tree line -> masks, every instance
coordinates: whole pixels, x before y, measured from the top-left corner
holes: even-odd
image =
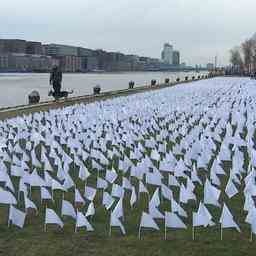
[[[254,70],[256,66],[256,37],[254,36],[253,38],[247,39],[243,42],[242,42],[240,46],[237,46],[231,49],[230,52],[230,61],[233,66],[238,67],[248,72],[252,72],[252,70]]]

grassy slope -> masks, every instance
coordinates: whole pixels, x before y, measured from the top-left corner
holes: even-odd
[[[129,255],[133,256],[138,255],[191,255],[255,255],[256,246],[256,242],[249,242],[250,234],[250,230],[249,225],[244,224],[245,214],[241,209],[243,203],[243,199],[241,193],[229,201],[228,205],[236,220],[244,233],[240,234],[233,230],[224,230],[223,235],[224,240],[220,242],[220,225],[210,228],[196,228],[196,241],[192,241],[192,235],[191,224],[188,225],[188,229],[179,231],[175,230],[168,230],[168,240],[164,242],[164,224],[160,220],[161,231],[149,231],[143,230],[142,235],[142,240],[138,240],[138,228],[141,211],[146,210],[147,198],[144,194],[141,198],[140,202],[131,213],[129,204],[129,195],[126,196],[128,199],[125,203],[125,220],[124,225],[127,232],[127,236],[122,236],[118,230],[114,229],[112,233],[112,238],[108,236],[109,224],[109,214],[101,207],[96,203],[96,216],[90,221],[95,229],[95,232],[91,233],[81,230],[77,233],[74,233],[74,221],[65,217],[65,225],[63,231],[54,226],[47,227],[47,233],[43,232],[44,214],[45,203],[39,210],[39,216],[35,216],[35,213],[29,212],[24,229],[20,230],[12,225],[9,229],[7,225],[8,207],[4,206],[0,206],[0,255],[68,255]],[[62,196],[61,192],[54,192],[55,204],[48,203],[48,206],[53,207],[60,215],[60,205]],[[185,208],[189,214],[188,220],[191,221],[191,213],[198,207],[191,201]],[[213,207],[208,207],[214,217],[214,221],[217,222],[220,216],[220,209]],[[39,206],[40,200],[38,189],[32,189],[32,200]],[[169,203],[165,201],[162,208],[162,211],[171,209]],[[89,178],[88,184],[95,186],[96,180],[93,176]],[[195,190],[199,198],[202,198],[202,186]],[[64,197],[72,201],[72,193],[68,193]],[[101,198],[102,194],[98,192],[96,200],[98,203]],[[225,162],[225,169],[227,173],[231,166]],[[227,180],[223,178],[223,186],[226,184]],[[82,192],[83,186],[80,182],[79,187]],[[249,164],[245,162],[245,167]],[[88,168],[91,165],[87,163]],[[153,188],[150,189],[152,194]],[[23,208],[22,204],[19,208]],[[15,184],[17,187],[17,180]]]
[[[125,202],[125,214],[126,218],[124,223],[127,233],[125,237],[121,235],[118,229],[113,229],[112,237],[108,237],[109,225],[109,215],[101,206],[96,209],[96,214],[91,221],[96,231],[91,234],[81,229],[78,233],[74,233],[74,221],[69,218],[64,218],[65,222],[64,231],[55,226],[48,226],[47,233],[43,232],[44,214],[45,204],[39,208],[39,216],[35,216],[35,212],[30,212],[26,220],[25,228],[20,230],[12,225],[8,230],[7,223],[8,208],[3,205],[0,209],[1,218],[0,233],[0,254],[5,255],[104,255],[191,255],[255,255],[256,243],[249,243],[250,233],[249,226],[245,224],[241,225],[244,221],[245,215],[240,209],[243,202],[240,195],[235,196],[230,202],[229,206],[236,220],[241,226],[243,233],[239,234],[234,230],[224,230],[223,235],[225,241],[220,241],[220,225],[209,228],[196,228],[196,241],[192,241],[192,232],[190,223],[187,230],[168,230],[168,240],[164,242],[164,224],[162,221],[158,222],[162,231],[157,231],[143,230],[142,235],[142,240],[138,240],[138,228],[140,217],[142,210],[147,210],[147,195],[141,195],[140,202],[131,213],[129,203],[129,194],[127,194]],[[54,193],[55,204],[48,202],[48,206],[54,208],[60,215],[62,193],[58,191]],[[40,205],[39,189],[33,188],[32,193],[32,198],[37,205]],[[192,210],[197,208],[194,202],[190,202],[185,208],[189,214],[188,221],[191,221]],[[218,221],[221,211],[214,207],[208,207],[213,215],[216,222]],[[168,201],[163,201],[162,211],[171,209]],[[96,181],[95,177],[91,176],[87,182],[91,185],[95,185]],[[201,199],[202,195],[202,187],[196,188],[196,193]],[[102,194],[98,192],[96,200],[96,208],[101,198]],[[73,197],[71,192],[65,195],[65,198],[71,201]],[[82,192],[83,185],[80,181],[79,186]],[[227,171],[231,167],[226,164],[225,168]],[[151,187],[151,194],[154,189]],[[20,208],[23,207],[21,202]],[[86,208],[78,207],[85,210]]]

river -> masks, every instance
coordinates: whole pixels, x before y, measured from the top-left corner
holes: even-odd
[[[128,88],[129,81],[133,80],[135,83],[135,87],[138,86],[149,85],[151,80],[154,79],[159,83],[164,82],[165,78],[170,78],[171,81],[175,81],[178,76],[181,80],[186,76],[192,77],[194,75],[207,74],[204,72],[199,74],[191,72],[187,73],[183,72],[127,72],[123,73],[106,73],[98,74],[94,73],[82,74],[63,74],[63,79],[62,90],[74,90],[73,96],[85,95],[86,94],[91,94],[95,85],[100,85],[103,92],[112,90],[116,90]],[[31,91],[35,90],[39,91],[41,97],[41,101],[49,100],[48,93],[49,89],[51,88],[49,84],[49,74],[25,73],[0,73],[0,86],[1,90],[0,99],[0,108],[25,104],[28,104],[28,95]]]

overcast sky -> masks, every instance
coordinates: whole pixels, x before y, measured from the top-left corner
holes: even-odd
[[[256,30],[256,0],[164,0],[160,1],[154,0],[0,0],[0,38],[18,38],[39,41],[46,43],[50,42],[77,45],[95,49],[101,48],[110,51],[118,51],[126,53],[160,58],[160,53],[164,42],[170,42],[176,49],[181,51],[181,59],[189,64],[204,64],[208,62],[214,62],[214,57],[217,53],[220,64],[227,64],[229,57],[229,49],[238,44],[243,40],[252,36]]]

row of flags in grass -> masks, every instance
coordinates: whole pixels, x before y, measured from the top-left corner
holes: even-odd
[[[94,231],[93,227],[89,222],[85,215],[80,211],[76,211],[71,203],[63,199],[61,212],[62,216],[68,216],[74,219],[75,223],[75,233],[80,228],[84,227],[88,231]],[[194,228],[197,227],[204,226],[202,227],[214,226],[215,224],[212,219],[212,217],[208,210],[204,204],[200,203],[198,211],[193,213],[192,221],[193,231],[192,236],[194,240],[195,234]],[[164,218],[165,236],[165,240],[167,235],[166,233],[168,228],[177,229],[187,229],[187,226],[179,216],[179,215],[174,212],[165,212]],[[221,216],[219,222],[221,226],[221,237],[222,235],[222,229],[227,228],[234,228],[238,231],[241,232],[227,206],[224,204]],[[23,228],[26,216],[26,212],[23,212],[11,205],[9,211],[8,226],[13,225]],[[142,211],[142,214],[139,226],[139,239],[141,236],[141,232],[143,228],[148,228],[156,230],[160,230],[160,229],[154,218],[148,213]],[[62,220],[53,209],[47,208],[45,209],[45,213],[44,232],[47,228],[47,224],[54,224],[60,226],[60,228],[64,228],[64,224]],[[111,227],[119,227],[124,236],[126,232],[121,220],[123,216],[120,208],[116,208],[117,210],[113,211],[110,216],[110,236],[111,234]],[[247,220],[252,226],[253,233],[255,233],[256,227],[256,220],[255,215],[248,215]]]

